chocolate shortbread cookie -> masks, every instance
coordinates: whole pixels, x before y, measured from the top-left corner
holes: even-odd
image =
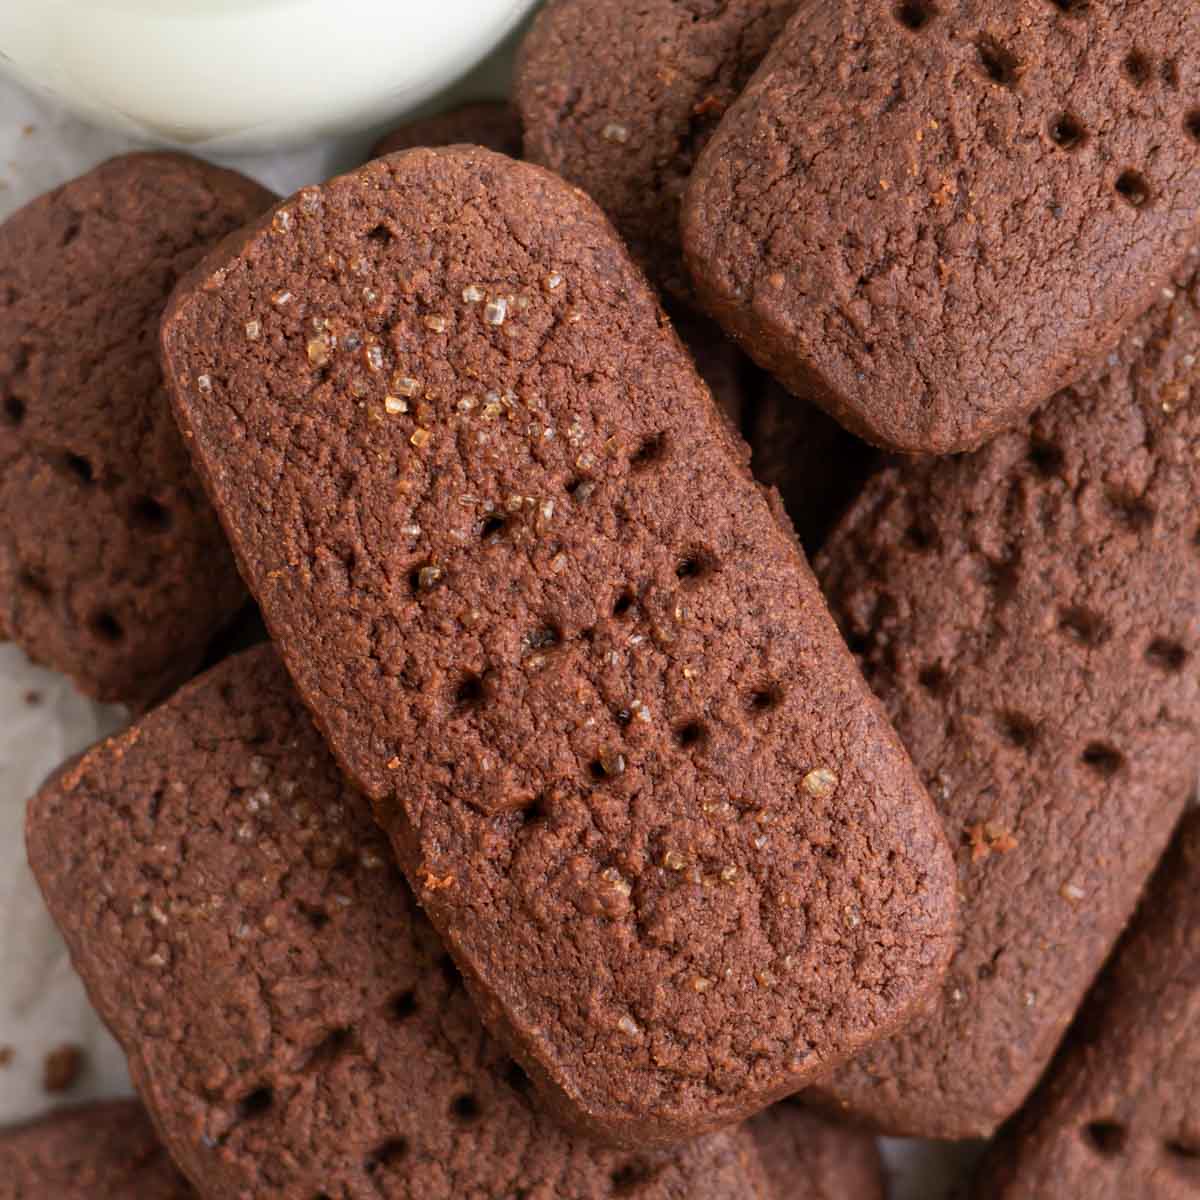
[[[776,1200],[884,1200],[885,1184],[881,1159],[875,1140],[863,1131],[834,1123],[792,1101],[784,1101],[758,1115],[749,1124]]]
[[[847,431],[814,404],[793,397],[773,379],[765,384],[754,407],[750,430],[752,468],[758,481],[777,489],[804,548],[809,555],[817,553],[831,530],[882,458],[876,450]]]
[[[168,1158],[141,1106],[132,1101],[113,1101],[60,1110],[26,1125],[0,1131],[0,1200],[195,1200],[195,1194]]]
[[[719,1133],[675,1152],[632,1156],[569,1137],[532,1105],[523,1074],[483,1029],[451,963],[400,875],[365,799],[344,781],[270,646],[230,660],[190,685],[128,732],[94,748],[32,801],[28,825],[29,858],[92,999],[129,1056],[131,1073],[173,1156],[209,1200],[375,1196],[427,1200],[523,1196],[531,1200],[598,1200],[616,1195],[750,1200],[767,1195],[752,1139],[744,1132]]]
[[[908,759],[847,654],[800,553],[746,469],[747,452],[714,404],[644,281],[592,201],[547,171],[475,148],[392,155],[290,201],[180,286],[163,329],[179,417],[277,645],[338,758],[369,795],[417,894],[463,971],[483,1014],[568,1119],[608,1139],[643,1145],[678,1140],[751,1114],[899,1026],[936,987],[954,936],[954,868],[940,825]],[[270,362],[248,358],[244,326],[260,321]]]
[[[828,0],[803,4],[705,150],[692,176],[684,208],[683,241],[697,291],[709,311],[797,395],[814,398],[850,429],[879,445],[908,452],[948,452],[974,448],[1019,420],[1082,373],[1146,307],[1197,235],[1200,208],[1200,6],[1190,2],[1034,0]]]
[[[221,531],[187,458],[167,401],[158,364],[157,331],[162,309],[175,283],[222,237],[267,209],[273,197],[244,177],[177,154],[136,154],[113,160],[27,205],[0,227],[0,635],[20,644],[32,658],[69,674],[83,691],[99,699],[145,706],[196,669],[210,640],[247,598]]]
[[[1196,258],[1130,333],[1097,378],[1057,397],[1024,428],[967,457],[892,467],[873,479],[830,540],[817,565],[829,602],[922,773],[957,847],[963,911],[962,939],[933,1019],[839,1072],[828,1089],[839,1104],[894,1131],[941,1137],[986,1136],[1021,1104],[1042,1071],[1126,921],[1190,793],[1200,752],[1200,561],[1196,497],[1200,489],[1200,258]]]
[[[1024,1111],[1004,1131],[982,1163],[974,1196],[982,1200],[1044,1200],[1048,1197],[1086,1197],[1090,1200],[1194,1200],[1200,1181],[1200,811],[1187,816],[1132,925],[1081,1012],[1058,1059]]]
[[[378,142],[372,150],[373,158],[418,147],[432,147],[463,144],[479,145],[514,158],[522,155],[522,132],[519,116],[514,107],[505,102],[483,101],[464,105],[439,115],[408,122]]]
[[[549,0],[527,35],[521,50],[514,96],[525,126],[525,155],[582,187],[606,210],[637,260],[666,293],[689,300],[692,290],[683,265],[679,229],[681,199],[693,165],[727,108],[738,95],[797,6],[798,0]]]

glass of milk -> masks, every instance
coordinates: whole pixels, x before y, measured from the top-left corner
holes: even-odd
[[[207,152],[276,149],[371,124],[413,109],[487,56],[537,0],[0,0],[0,66],[46,91],[88,119],[149,140]]]

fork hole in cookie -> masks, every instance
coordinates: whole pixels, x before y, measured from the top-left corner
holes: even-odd
[[[705,549],[692,549],[683,554],[676,563],[675,576],[686,588],[700,584],[716,572],[716,559]]]
[[[1147,646],[1146,659],[1149,665],[1165,673],[1174,674],[1181,672],[1188,661],[1188,652],[1179,642],[1166,638],[1156,638]]]
[[[495,514],[490,514],[482,520],[480,527],[480,540],[489,543],[493,543],[499,540],[507,528],[508,520]]]
[[[1087,137],[1086,130],[1081,121],[1071,113],[1065,111],[1052,120],[1049,127],[1049,135],[1052,141],[1059,149],[1069,152],[1077,150],[1083,146]]]
[[[1085,1126],[1083,1132],[1085,1141],[1098,1153],[1104,1157],[1115,1157],[1124,1153],[1127,1144],[1128,1134],[1125,1126],[1110,1120],[1092,1121]]]
[[[1185,116],[1184,125],[1187,133],[1195,142],[1200,143],[1200,109],[1193,109]]]
[[[170,530],[173,518],[169,509],[151,496],[143,495],[133,501],[130,510],[132,520],[135,525],[148,533],[161,534]]]
[[[481,674],[466,673],[459,680],[453,690],[453,706],[456,710],[463,711],[479,708],[485,697],[485,688],[484,679]]]
[[[1087,13],[1089,6],[1089,0],[1050,0],[1051,5],[1065,16],[1082,17]]]
[[[1059,628],[1065,634],[1085,646],[1096,647],[1104,643],[1107,636],[1107,630],[1104,622],[1098,615],[1082,607],[1074,606],[1061,611],[1059,617]]]
[[[938,15],[936,7],[927,0],[905,0],[894,9],[896,21],[904,27],[914,32],[920,32]]]
[[[237,1111],[239,1121],[255,1120],[264,1116],[270,1111],[274,1104],[274,1091],[268,1086],[263,1086],[253,1090],[238,1100]]]
[[[1081,756],[1081,762],[1098,775],[1108,778],[1115,776],[1124,765],[1124,757],[1118,750],[1109,744],[1101,742],[1094,742],[1086,746]]]
[[[564,636],[562,629],[555,622],[547,621],[536,628],[526,635],[525,644],[530,652],[543,652],[557,648],[563,644]]]
[[[370,230],[366,235],[366,239],[379,245],[386,246],[395,240],[395,236],[391,230],[386,224],[380,223]]]
[[[611,1180],[614,1195],[621,1196],[631,1195],[651,1182],[653,1177],[653,1170],[647,1163],[636,1160],[623,1165],[613,1172]]]
[[[1152,197],[1150,186],[1145,177],[1137,171],[1132,169],[1127,169],[1119,175],[1114,185],[1117,193],[1127,204],[1136,209],[1142,208],[1149,204]]]
[[[373,1174],[382,1169],[387,1169],[398,1164],[406,1158],[410,1149],[408,1140],[403,1137],[394,1137],[386,1141],[368,1155],[364,1162],[364,1170],[369,1174]]]
[[[404,1022],[411,1018],[417,1011],[417,1004],[415,993],[411,990],[406,990],[395,995],[388,1003],[388,1011],[391,1019],[397,1022]]]
[[[1037,724],[1032,719],[1021,713],[1009,710],[1001,713],[998,720],[1000,731],[1007,742],[1018,749],[1028,751],[1036,745],[1039,733]]]
[[[64,470],[79,483],[86,487],[90,487],[95,481],[94,468],[88,459],[72,452],[67,452],[62,455],[61,464]]]
[[[6,421],[11,426],[18,427],[24,422],[27,410],[24,400],[17,396],[11,394],[5,397],[3,409]]]
[[[772,684],[766,684],[752,690],[747,697],[747,707],[752,714],[761,715],[777,707],[782,703],[783,697],[781,689],[777,686]]]
[[[331,919],[329,915],[323,908],[300,901],[296,905],[296,910],[309,924],[313,929],[318,931],[324,928],[329,924]]]
[[[937,696],[944,695],[948,687],[949,679],[947,673],[940,665],[932,664],[921,669],[918,675],[918,682],[920,686],[932,695]]]
[[[700,747],[707,741],[708,732],[703,723],[697,720],[690,720],[678,726],[675,731],[675,739],[678,746],[684,750]]]
[[[618,594],[613,603],[612,613],[614,617],[620,618],[629,614],[636,602],[636,598],[632,589],[626,587]],[[1200,533],[1198,533],[1198,540],[1200,540]]]
[[[1142,88],[1149,83],[1153,75],[1153,64],[1149,56],[1139,49],[1135,49],[1128,54],[1123,63],[1124,74],[1135,87]]]
[[[94,613],[90,618],[88,624],[90,631],[97,640],[112,645],[120,644],[126,635],[123,626],[114,614],[107,610],[101,610]]]
[[[666,433],[660,432],[644,438],[630,459],[630,466],[634,471],[643,470],[662,462],[666,457],[668,446],[668,441]]]
[[[477,1097],[471,1093],[464,1093],[455,1098],[452,1102],[450,1108],[452,1114],[456,1120],[463,1124],[472,1124],[480,1120],[482,1116],[482,1109]]]
[[[1020,60],[994,37],[985,34],[976,39],[976,47],[980,69],[983,75],[997,85],[1009,88],[1014,87],[1018,80],[1021,67]]]
[[[1065,466],[1065,456],[1058,445],[1045,439],[1035,437],[1030,440],[1029,449],[1029,461],[1035,473],[1042,478],[1048,479],[1060,476]]]

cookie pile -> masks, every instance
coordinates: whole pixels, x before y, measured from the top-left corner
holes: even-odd
[[[0,1136],[0,1195],[345,1198],[882,1197],[872,1134],[996,1139],[973,1186],[980,1197],[1187,1196],[1200,1176],[1196,821],[1187,808],[1200,749],[1200,371],[1200,12],[1176,3],[704,3],[550,0],[525,38],[511,104],[478,104],[396,131],[360,169],[278,203],[244,178],[174,154],[118,158],[23,209],[0,230],[0,627],[91,694],[131,704],[137,722],[58,770],[28,806],[28,857],[95,1007],[126,1052],[140,1107],[79,1109]]]

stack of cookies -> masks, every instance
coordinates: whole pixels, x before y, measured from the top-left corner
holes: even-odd
[[[0,1196],[482,1200],[882,1197],[874,1134],[995,1141],[972,1187],[978,1197],[1186,1196],[1200,1183],[1200,838],[1189,804],[1200,747],[1200,15],[1190,4],[1108,2],[549,0],[525,40],[511,104],[479,104],[394,133],[363,168],[280,202],[238,175],[174,154],[114,160],[16,213],[0,232],[0,632],[138,720],[59,770],[29,803],[28,857],[95,1007],[122,1046],[142,1104],[81,1109],[0,1136]]]

